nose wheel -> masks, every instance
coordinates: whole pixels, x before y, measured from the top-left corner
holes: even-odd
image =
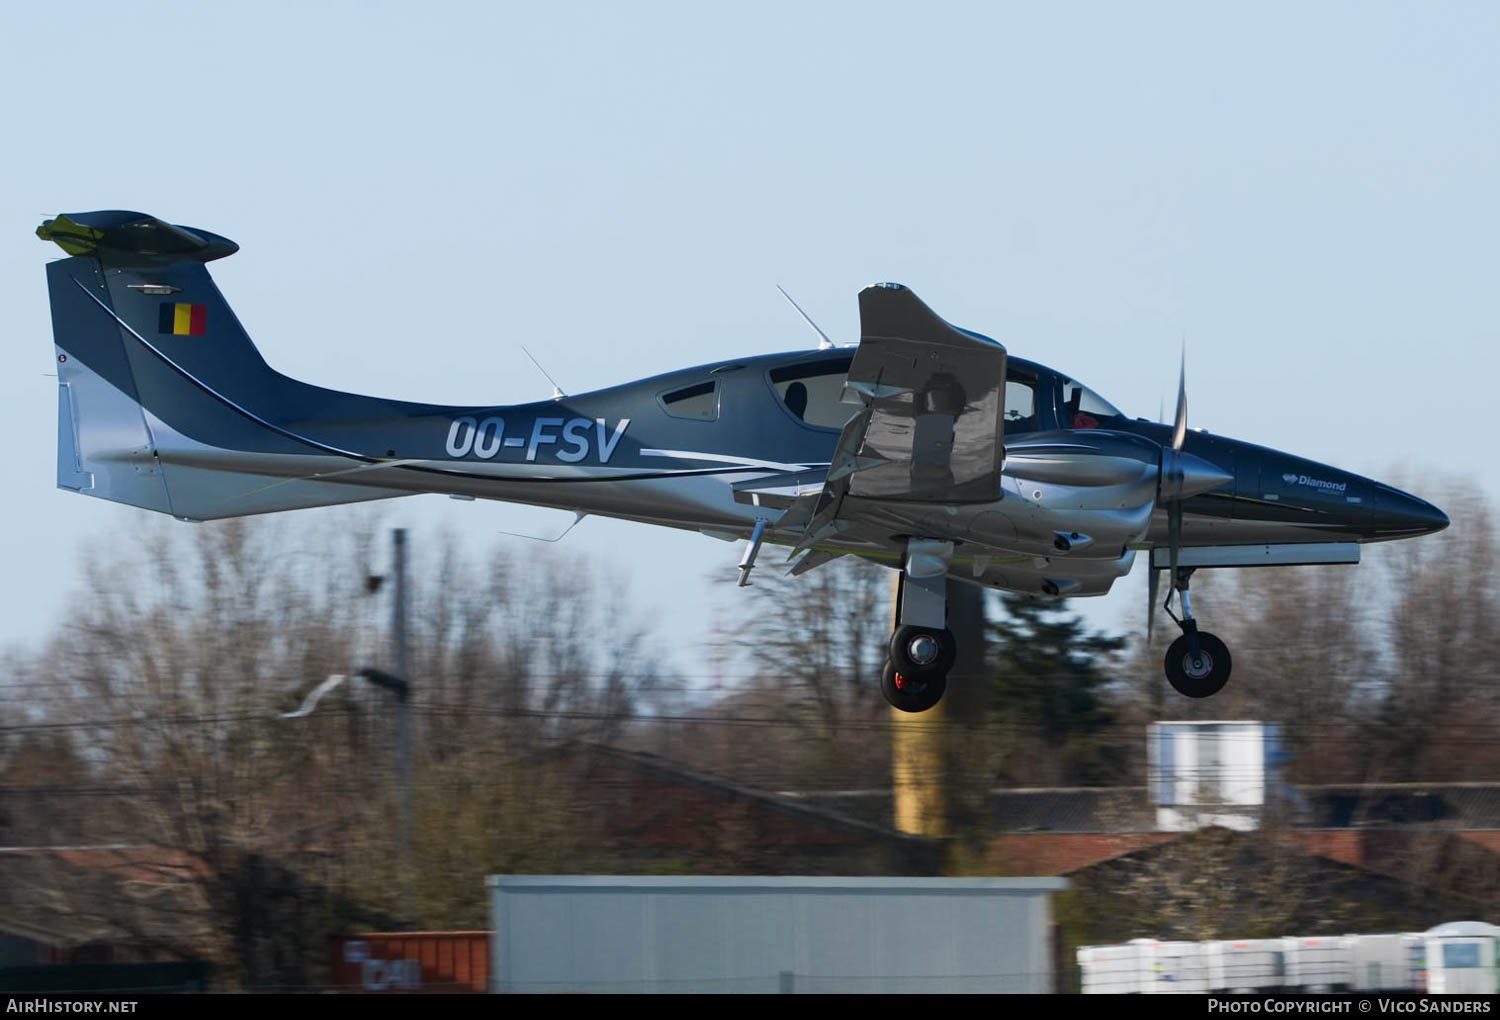
[[[1196,699],[1209,697],[1219,692],[1228,681],[1232,667],[1232,660],[1227,646],[1213,634],[1199,630],[1192,614],[1188,591],[1192,568],[1178,568],[1164,608],[1184,633],[1169,646],[1164,662],[1165,673],[1170,684],[1179,694]],[[1171,610],[1172,591],[1177,593],[1182,607],[1183,615],[1180,619]]]
[[[1165,670],[1169,683],[1179,693],[1187,697],[1197,699],[1209,697],[1221,690],[1227,682],[1231,668],[1231,658],[1226,645],[1218,638],[1208,632],[1197,632],[1198,646],[1196,653],[1191,649],[1188,635],[1183,635],[1173,641],[1165,657]]]

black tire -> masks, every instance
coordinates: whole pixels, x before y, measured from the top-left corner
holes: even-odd
[[[889,644],[890,661],[905,675],[947,675],[957,658],[956,640],[948,629],[937,629],[907,625],[896,627]],[[926,663],[915,661],[909,652],[911,642],[923,636],[932,638],[938,644],[936,658]]]
[[[946,688],[946,675],[932,673],[914,676],[900,673],[890,661],[885,661],[881,676],[881,686],[884,697],[895,708],[903,712],[917,713],[929,710],[941,700]]]
[[[1190,655],[1187,635],[1176,638],[1167,651],[1164,664],[1167,678],[1177,692],[1187,697],[1197,699],[1209,697],[1219,692],[1228,681],[1233,666],[1228,647],[1212,634],[1200,631],[1198,635],[1200,659],[1195,663]]]

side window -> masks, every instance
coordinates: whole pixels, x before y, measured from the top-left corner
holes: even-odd
[[[1036,403],[1036,389],[1033,381],[1009,376],[1006,381],[1005,394],[1004,428],[1007,435],[1037,430]]]
[[[1451,942],[1442,944],[1443,964],[1444,969],[1456,969],[1477,968],[1481,966],[1480,959],[1480,944],[1476,942],[1456,943]]]
[[[774,368],[767,375],[777,398],[791,414],[811,426],[833,429],[841,429],[856,410],[840,400],[852,355]]]
[[[662,394],[657,398],[666,413],[675,417],[699,420],[715,420],[718,416],[718,385],[715,380],[696,384]]]

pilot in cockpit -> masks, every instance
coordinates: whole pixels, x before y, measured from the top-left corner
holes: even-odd
[[[1121,412],[1091,390],[1071,380],[1064,380],[1062,415],[1064,428],[1073,429],[1087,429],[1108,428],[1111,420],[1123,417]]]
[[[806,386],[801,381],[794,381],[787,387],[784,397],[784,401],[788,409],[799,419],[804,419],[808,400],[808,394]]]

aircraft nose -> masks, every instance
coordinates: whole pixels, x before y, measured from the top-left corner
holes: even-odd
[[[1446,514],[1435,506],[1419,498],[1382,485],[1376,503],[1373,525],[1376,536],[1382,538],[1392,538],[1424,535],[1440,531],[1449,526],[1450,521]]]

